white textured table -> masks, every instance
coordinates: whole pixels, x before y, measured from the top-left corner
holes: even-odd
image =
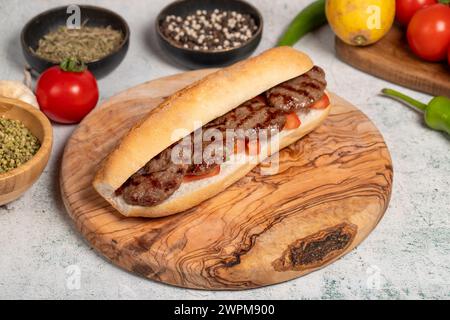
[[[184,299],[289,299],[316,298],[333,299],[350,298],[371,299],[450,298],[450,137],[426,129],[420,122],[420,116],[413,111],[378,95],[383,86],[398,87],[355,70],[335,58],[333,34],[326,26],[319,31],[306,37],[296,47],[309,53],[317,64],[326,70],[330,89],[355,104],[373,120],[385,137],[393,158],[395,174],[392,200],[385,218],[365,242],[350,254],[329,267],[300,279],[276,286],[241,292],[210,292],[180,289],[143,279],[119,269],[96,254],[76,231],[63,206],[58,187],[58,175],[63,147],[75,127],[54,125],[55,141],[53,155],[47,168],[41,178],[27,194],[17,201],[0,208],[0,298],[49,298]],[[103,100],[124,89],[152,79],[182,71],[165,59],[155,44],[152,26],[157,14],[168,1],[140,0],[101,0],[88,2],[110,8],[124,16],[129,23],[132,31],[130,50],[125,60],[117,70],[99,83]],[[26,21],[43,10],[72,2],[63,0],[0,0],[0,78],[21,80],[24,63],[19,42],[20,30]],[[309,0],[281,1],[251,0],[262,11],[265,21],[265,30],[259,52],[272,46],[288,22]],[[431,97],[401,89],[426,101]]]

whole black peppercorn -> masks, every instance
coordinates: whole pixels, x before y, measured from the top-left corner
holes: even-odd
[[[172,15],[167,16],[162,22],[161,27],[164,36],[176,44],[187,49],[202,51],[217,51],[231,49],[239,47],[243,45],[250,40],[258,29],[254,20],[249,14],[242,14],[235,11],[223,11],[216,9],[211,11],[202,10],[198,10],[193,14],[183,17]]]

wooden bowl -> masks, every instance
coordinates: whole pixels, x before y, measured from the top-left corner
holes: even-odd
[[[9,203],[18,198],[29,189],[40,176],[47,164],[51,153],[53,138],[52,127],[46,116],[36,108],[26,103],[13,99],[5,98],[0,96],[0,116],[8,119],[19,120],[41,141],[41,147],[33,158],[19,167],[5,173],[0,173],[0,206]]]

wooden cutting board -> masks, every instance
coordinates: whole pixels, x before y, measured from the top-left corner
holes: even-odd
[[[371,46],[365,47],[358,47],[350,46],[346,44],[338,38],[336,38],[336,55],[343,61],[354,67],[372,75],[403,86],[435,96],[442,95],[450,97],[450,67],[445,63],[434,63],[426,62],[415,56],[410,50],[407,43],[404,32],[398,26],[394,26],[385,38]]]
[[[301,276],[328,265],[360,244],[377,225],[387,208],[391,193],[393,172],[390,155],[383,138],[370,120],[356,108],[336,95],[332,95],[334,109],[325,124],[299,142],[282,151],[280,155],[280,174],[262,177],[257,169],[219,195],[190,210],[177,215],[159,219],[125,218],[118,213],[93,190],[91,183],[100,162],[112,149],[129,128],[165,97],[211,72],[203,70],[190,72],[152,81],[126,91],[111,99],[83,121],[68,142],[64,153],[60,178],[62,194],[65,204],[78,229],[96,250],[122,268],[151,279],[182,287],[206,289],[247,289],[278,283]]]

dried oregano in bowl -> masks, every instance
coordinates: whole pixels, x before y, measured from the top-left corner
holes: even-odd
[[[61,62],[68,58],[75,57],[86,63],[89,63],[103,58],[116,50],[123,42],[124,36],[121,31],[115,30],[111,26],[103,27],[95,27],[83,26],[78,29],[70,29],[63,25],[56,30],[49,33],[39,40],[39,44],[35,54],[44,59],[57,63]]]
[[[23,123],[17,120],[13,120],[0,117],[0,174],[7,172],[16,168],[30,160],[38,151],[40,148],[40,142]]]

